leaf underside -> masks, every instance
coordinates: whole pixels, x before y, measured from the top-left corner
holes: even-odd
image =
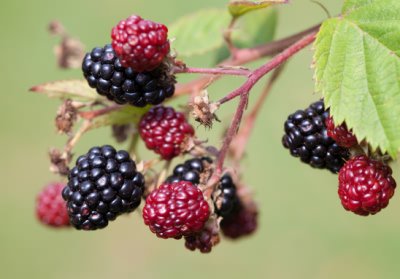
[[[201,10],[195,13],[180,18],[169,27],[169,37],[173,39],[173,47],[178,52],[178,56],[188,57],[201,54],[218,48],[222,46],[224,42],[223,39],[223,32],[228,26],[230,19],[230,15],[225,10],[217,9],[212,9],[208,10]]]
[[[209,9],[205,10],[201,10],[192,14],[181,17],[169,27],[169,37],[172,38],[172,48],[177,51],[178,57],[189,57],[209,53],[214,51],[219,59],[225,58],[230,53],[227,53],[223,36],[224,32],[227,29],[232,16],[224,9]],[[259,10],[257,9],[251,9],[252,13],[238,19],[233,30],[233,42],[239,47],[251,47],[272,40],[275,33],[277,17],[277,13],[275,9],[271,8]],[[268,6],[272,5],[269,0]]]
[[[101,116],[94,119],[91,129],[99,128],[99,127],[115,125],[134,124],[138,124],[142,115],[148,111],[151,106],[147,106],[143,108],[131,106],[132,105],[126,105],[119,110]]]
[[[252,47],[266,43],[270,42],[274,39],[278,18],[278,14],[277,9],[273,8],[269,8],[267,9],[257,10],[238,19],[232,32],[232,40],[234,45],[239,48],[245,48]],[[215,63],[218,63],[229,57],[229,50],[224,44],[216,53]]]
[[[400,9],[400,0],[347,0],[344,5],[342,16],[325,21],[321,27],[315,43],[314,63],[315,67],[316,90],[322,92],[327,107],[330,107],[330,112],[337,125],[345,121],[349,129],[352,129],[359,142],[365,139],[373,149],[380,149],[383,153],[387,152],[395,158],[400,148]]]
[[[105,100],[105,98],[96,93],[94,89],[90,88],[85,80],[63,80],[59,81],[50,82],[32,87],[30,91],[37,93],[44,94],[48,96],[48,97],[64,99],[70,99],[78,101],[87,101],[92,102],[94,101]]]

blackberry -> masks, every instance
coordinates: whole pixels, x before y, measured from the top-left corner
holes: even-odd
[[[128,104],[139,107],[143,107],[148,104],[155,105],[159,104],[169,97],[173,95],[175,88],[175,78],[169,74],[168,67],[163,64],[149,72],[143,72],[139,73],[131,68],[123,67],[120,62],[110,44],[102,48],[96,47],[84,57],[82,64],[83,73],[90,87],[95,88],[99,94],[105,96],[109,99],[119,104]]]
[[[224,235],[229,238],[234,239],[250,235],[250,234],[254,233],[258,226],[258,214],[257,210],[247,208],[241,204],[237,204],[231,214],[223,219],[220,224],[221,230]]]
[[[188,181],[195,185],[206,184],[211,174],[209,169],[212,163],[212,159],[208,157],[203,157],[201,158],[196,158],[188,160],[183,163],[178,165],[174,168],[173,173],[166,181],[171,182]],[[236,187],[229,173],[222,175],[218,188],[221,192],[219,196],[215,198],[215,205],[216,213],[220,216],[224,217],[230,214],[238,200],[236,193]]]
[[[63,227],[70,226],[68,214],[65,201],[61,198],[61,192],[65,185],[61,183],[50,183],[41,191],[37,197],[36,202],[36,213],[37,217],[41,223],[53,227]]]
[[[174,238],[179,239],[183,236],[189,236],[202,230],[210,215],[210,209],[206,200],[204,199],[202,191],[191,183],[186,181],[179,181],[181,182],[165,183],[161,185],[151,193],[146,199],[146,203],[143,209],[143,218],[146,225],[148,225],[151,231],[161,238]]]
[[[338,193],[342,204],[345,209],[359,215],[366,216],[370,214],[375,214],[388,205],[390,200],[393,196],[396,188],[396,183],[392,176],[392,171],[390,167],[379,161],[371,159],[364,155],[360,155],[348,160],[339,173],[339,184]]]
[[[310,165],[315,168],[325,168],[336,174],[350,156],[348,148],[341,147],[330,137],[328,136],[325,121],[329,116],[329,111],[325,110],[323,101],[319,101],[312,104],[306,110],[299,110],[289,116],[284,125],[285,133],[282,139],[283,146],[289,149],[291,154],[295,157],[300,157],[301,161]]]
[[[136,171],[136,165],[127,152],[122,150],[116,151],[112,146],[107,145],[100,147],[94,147],[89,150],[87,154],[80,156],[76,161],[76,165],[69,174],[67,186],[63,189],[62,194],[63,198],[67,201],[67,205],[70,221],[77,229],[92,230],[103,228],[107,226],[109,221],[115,220],[118,215],[125,213],[131,212],[139,206],[144,188],[144,178],[142,174]]]
[[[186,181],[190,182],[195,185],[197,185],[201,183],[205,183],[208,178],[209,174],[204,174],[207,176],[206,179],[201,179],[202,174],[211,167],[212,162],[213,162],[211,158],[207,157],[202,157],[198,158],[195,158],[187,160],[184,163],[176,165],[173,171],[173,174],[166,179],[166,182],[173,182]]]
[[[236,186],[233,182],[232,177],[228,174],[224,174],[221,178],[219,188],[222,192],[220,197],[221,201],[220,206],[216,206],[217,211],[216,213],[220,216],[225,217],[229,216],[234,209],[239,203],[239,202],[236,191]]]
[[[152,70],[158,66],[169,52],[170,46],[168,39],[168,30],[165,25],[148,20],[143,19],[139,16],[133,15],[128,18],[119,22],[112,30],[111,36],[113,49],[114,49],[121,61],[122,65],[132,68],[139,72]]]
[[[214,234],[211,229],[205,227],[204,229],[199,232],[198,233],[187,236],[185,236],[185,247],[190,250],[194,252],[197,248],[201,253],[210,253],[212,249],[212,247],[219,243],[219,236],[218,234]]]
[[[139,132],[141,137],[145,142],[148,149],[153,150],[158,154],[160,154],[163,159],[170,160],[184,152],[186,147],[187,140],[194,135],[194,129],[187,121],[183,113],[175,111],[172,107],[157,106],[152,108],[146,113],[142,117],[139,123]]]

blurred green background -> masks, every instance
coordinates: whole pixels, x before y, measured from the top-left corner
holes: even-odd
[[[310,48],[303,51],[290,62],[265,104],[250,142],[247,155],[243,162],[244,180],[252,186],[261,211],[259,230],[254,236],[235,242],[224,240],[208,256],[186,250],[182,241],[157,239],[144,225],[138,214],[120,218],[103,231],[83,232],[68,230],[54,231],[39,225],[34,216],[34,197],[47,182],[58,179],[49,173],[47,153],[49,146],[61,147],[66,138],[56,134],[53,120],[59,101],[26,92],[33,85],[52,80],[82,77],[79,70],[65,71],[57,69],[52,48],[59,41],[46,32],[48,21],[59,19],[73,35],[81,39],[88,49],[108,42],[110,29],[118,20],[134,13],[169,24],[182,15],[207,7],[224,7],[227,1],[193,1],[85,0],[56,1],[39,0],[34,1],[2,1],[0,15],[2,67],[0,77],[2,87],[0,118],[2,133],[0,139],[2,150],[0,165],[2,186],[0,190],[2,219],[0,234],[0,278],[218,278],[392,278],[399,278],[400,234],[399,208],[400,202],[398,195],[393,198],[389,207],[376,216],[364,218],[343,211],[337,196],[337,177],[325,171],[314,170],[294,159],[281,146],[282,125],[288,114],[319,98],[313,91]],[[327,18],[321,8],[309,1],[291,1],[290,5],[279,7],[280,16],[277,37],[282,37],[306,28]],[[85,152],[90,146],[114,142],[108,129],[101,129],[86,135],[77,148],[77,153]],[[207,133],[200,126],[199,133],[218,145],[218,137],[228,122],[235,102],[221,108],[219,115],[223,122]],[[240,84],[240,79],[224,79],[211,88],[210,94],[214,100]],[[341,1],[327,1],[322,1],[334,15],[340,12]],[[201,59],[187,60],[189,65],[202,66]],[[258,86],[252,93],[253,102],[260,91]],[[398,179],[398,165],[393,165]],[[184,97],[178,103],[185,103]]]

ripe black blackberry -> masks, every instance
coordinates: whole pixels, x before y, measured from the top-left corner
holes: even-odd
[[[310,165],[315,168],[325,168],[334,173],[337,173],[349,157],[349,151],[347,148],[341,147],[331,138],[327,134],[327,130],[325,125],[325,121],[329,116],[329,111],[325,110],[323,101],[319,101],[312,104],[305,110],[299,110],[289,116],[284,125],[285,133],[282,139],[283,146],[289,149],[291,154],[295,157],[300,157],[301,161]]]
[[[138,107],[142,107],[148,104],[156,105],[161,103],[167,98],[173,95],[175,88],[175,78],[169,74],[168,69],[164,64],[149,72],[143,72],[139,73],[130,68],[123,67],[116,55],[112,47],[108,44],[102,48],[98,47],[94,48],[91,52],[87,53],[82,62],[82,68],[84,76],[88,82],[89,86],[96,89],[98,93],[119,104],[130,104]]]
[[[182,164],[176,166],[173,171],[173,175],[167,178],[166,182],[188,181],[195,185],[205,184],[211,175],[210,167],[213,162],[211,158],[207,157],[202,157],[200,158],[194,158],[186,161]],[[229,174],[225,174],[221,177],[220,182],[218,187],[221,192],[220,195],[215,198],[215,205],[216,213],[220,216],[224,217],[230,214],[235,205],[238,201],[236,193],[236,187],[230,175]]]
[[[139,206],[144,188],[144,178],[142,174],[136,171],[136,165],[127,152],[122,150],[116,151],[112,146],[106,145],[101,147],[94,147],[89,150],[88,153],[79,157],[76,162],[76,166],[72,169],[68,177],[68,185],[63,189],[62,196],[67,202],[68,213],[72,224],[78,229],[89,230],[93,230],[103,228],[107,226],[109,221],[115,220],[118,215],[130,212],[134,210]]]
[[[222,233],[227,237],[233,239],[237,239],[243,237],[248,236],[254,233],[258,226],[258,212],[256,208],[246,207],[242,203],[238,203],[229,215],[222,219],[220,225]]]

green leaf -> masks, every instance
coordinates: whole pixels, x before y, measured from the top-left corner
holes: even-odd
[[[342,9],[342,13],[345,14],[351,11],[351,10],[359,8],[366,5],[370,4],[375,0],[345,0],[345,2]]]
[[[169,37],[174,38],[173,43],[173,47],[178,52],[178,56],[190,57],[190,56],[202,54],[209,51],[214,50],[222,46],[224,42],[223,37],[223,32],[227,27],[230,21],[230,17],[226,10],[216,9],[209,10],[201,10],[193,14],[185,16],[179,19],[169,27]]]
[[[238,19],[233,30],[232,35],[232,39],[233,43],[236,47],[243,48],[251,47],[272,41],[274,39],[278,17],[278,11],[274,8],[270,8],[268,9],[258,10],[244,16]],[[219,50],[216,54],[215,62],[218,63],[229,57],[229,52],[228,48],[224,44]]]
[[[142,115],[149,110],[151,106],[149,106],[142,108],[126,105],[120,109],[101,116],[95,118],[91,126],[91,129],[94,129],[105,126],[118,125],[122,125],[131,123],[136,124],[138,123]]]
[[[365,139],[374,150],[378,148],[383,152],[388,152],[392,157],[396,156],[400,148],[400,7],[400,0],[363,0],[359,1],[349,0],[345,2],[343,10],[345,14],[341,17],[330,19],[324,22],[318,34],[315,44],[315,52],[314,56],[315,70],[316,90],[322,92],[326,103],[337,125],[345,120],[348,128],[352,129],[359,141]]]
[[[47,95],[48,97],[64,99],[70,99],[80,101],[95,101],[104,100],[106,99],[96,93],[93,89],[89,87],[86,81],[82,80],[63,80],[61,81],[56,81],[43,84],[35,86],[29,90],[33,92]]]
[[[275,4],[279,4],[286,3],[289,1],[287,0],[272,0],[254,1],[246,0],[240,1],[234,0],[229,3],[228,7],[229,11],[233,17],[239,17],[249,12],[264,8],[269,7]]]

